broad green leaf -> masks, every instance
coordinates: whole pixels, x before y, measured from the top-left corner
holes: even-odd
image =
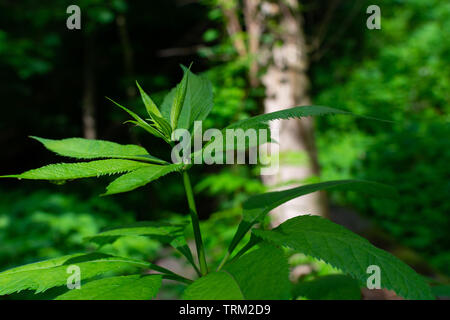
[[[37,291],[36,293],[42,292],[50,288],[58,286],[66,285],[67,280],[71,273],[68,273],[67,268],[72,265],[79,266],[81,273],[81,282],[96,276],[111,272],[118,273],[131,269],[140,268],[146,268],[151,265],[144,261],[137,260],[97,253],[90,254],[80,254],[62,257],[7,270],[0,273],[0,295],[3,295],[28,289]]]
[[[142,100],[150,117],[152,117],[152,115],[155,115],[159,117],[163,117],[162,116],[158,108],[151,98],[150,97],[141,87],[137,81],[136,80],[136,84],[140,92]]]
[[[333,108],[324,106],[299,106],[274,112],[270,113],[263,114],[239,121],[232,124],[226,127],[225,129],[234,129],[241,128],[245,130],[251,128],[262,127],[260,126],[266,124],[270,121],[281,119],[300,118],[310,116],[318,116],[330,114],[334,114],[353,115],[359,117],[381,121],[390,122],[386,120],[374,118],[372,117],[355,115],[349,112],[338,109]]]
[[[352,190],[372,195],[383,197],[392,197],[396,195],[395,189],[385,185],[369,181],[355,180],[338,180],[306,185],[286,190],[266,193],[253,196],[243,203],[243,219],[239,226],[237,231],[229,247],[230,254],[242,238],[255,223],[259,222],[272,210],[286,202],[295,198],[318,191],[335,189],[344,190]]]
[[[289,268],[287,259],[284,253],[281,249],[271,245],[264,244],[259,248],[247,253],[234,262],[224,266],[223,270],[231,274],[239,285],[245,299],[252,300],[285,299],[290,298],[290,294],[291,284],[289,280]]]
[[[58,155],[80,159],[116,158],[139,160],[160,163],[166,163],[166,162],[150,155],[143,147],[135,145],[123,145],[109,141],[85,139],[81,138],[71,138],[59,140],[48,139],[32,136],[32,138],[40,142],[49,150],[58,154]]]
[[[322,260],[350,275],[359,281],[360,285],[365,286],[370,275],[367,271],[368,266],[377,265],[381,271],[381,287],[394,291],[399,295],[407,299],[433,299],[430,288],[423,278],[407,265],[389,253],[375,247],[365,239],[330,221],[316,216],[300,216],[288,220],[276,228],[270,231],[252,230],[258,237],[276,244],[286,246],[300,252]]]
[[[143,186],[169,173],[179,170],[183,167],[183,164],[173,164],[169,165],[147,165],[147,166],[121,176],[112,182],[107,186],[107,192],[103,195],[108,195],[126,192],[130,191]]]
[[[177,128],[191,129],[194,121],[202,121],[208,116],[213,106],[213,97],[212,86],[209,80],[203,76],[196,75],[187,68],[182,66],[184,72],[189,74],[189,79],[184,103],[178,121]],[[176,88],[174,88],[165,98],[161,107],[161,112],[166,119],[170,118],[170,111],[174,99]]]
[[[185,71],[182,79],[180,83],[176,88],[174,97],[170,113],[170,122],[172,129],[176,129],[177,128],[178,120],[179,117],[185,100],[188,84],[189,78],[189,73]]]
[[[188,224],[171,224],[164,222],[155,222],[139,222],[129,225],[111,229],[86,238],[84,239],[100,244],[111,243],[121,237],[128,236],[144,236],[156,239],[166,243],[169,243],[175,239],[183,235],[185,229]]]
[[[213,107],[213,97],[212,86],[210,82],[206,77],[193,74],[190,70],[183,66],[183,71],[189,73],[189,81],[184,105],[180,115],[178,128],[190,129],[193,125],[194,121],[204,121]]]
[[[184,294],[184,299],[221,299],[219,300],[234,299],[261,300],[276,299],[286,299],[290,298],[289,268],[287,260],[282,250],[271,245],[266,244],[244,255],[234,262],[227,264],[221,271],[213,273],[196,281],[187,288]]]
[[[292,291],[294,298],[303,297],[312,300],[361,300],[361,293],[358,281],[346,275],[337,274],[335,275],[328,275],[319,277],[313,280],[305,281],[301,281],[294,286]]]
[[[63,180],[68,180],[92,177],[98,177],[104,175],[109,175],[122,173],[132,171],[149,166],[157,166],[155,165],[131,160],[113,159],[106,160],[99,160],[87,162],[73,163],[62,163],[49,165],[36,169],[30,170],[18,175],[0,176],[5,177],[22,179],[45,180],[50,180],[54,181]]]
[[[161,105],[161,111],[163,118],[170,122],[170,118],[171,108],[172,107],[175,94],[176,90],[179,85],[178,83],[178,85],[170,90],[165,96]]]
[[[149,300],[156,296],[161,286],[162,277],[159,275],[149,275],[145,276],[141,275],[131,275],[129,276],[123,276],[106,278],[92,281],[82,285],[80,289],[73,289],[57,297],[55,300]]]
[[[238,285],[231,275],[223,271],[215,272],[202,277],[186,288],[183,295],[183,299],[188,300],[243,300],[244,298]]]

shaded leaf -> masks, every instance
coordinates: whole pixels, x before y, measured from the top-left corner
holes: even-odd
[[[312,300],[361,300],[361,291],[357,280],[345,275],[338,274],[336,275],[330,275],[322,276],[310,281],[302,281],[296,284],[293,288],[293,298],[302,297]]]
[[[186,288],[183,295],[183,299],[188,300],[243,300],[244,298],[237,283],[235,281],[230,274],[222,271],[220,272],[214,272],[202,277]]]
[[[306,185],[286,190],[266,193],[253,196],[243,203],[243,219],[239,226],[237,231],[229,247],[230,254],[245,234],[255,223],[259,222],[272,210],[286,202],[295,198],[321,190],[329,190],[339,188],[339,190],[353,190],[372,195],[384,197],[392,197],[396,196],[396,191],[391,187],[374,182],[358,180],[339,180],[335,181],[330,181],[319,183]]]
[[[287,260],[282,250],[273,246],[266,244],[259,248],[244,255],[234,262],[227,264],[221,271],[209,274],[209,275],[196,281],[185,290],[184,299],[221,299],[219,300],[234,299],[263,300],[274,299],[286,299],[290,298],[289,268]]]
[[[450,285],[435,285],[437,286],[432,286],[431,289],[433,293],[436,297],[441,297],[450,298]]]
[[[178,237],[183,236],[184,230],[188,224],[171,224],[164,222],[138,222],[133,224],[110,229],[102,232],[93,236],[87,237],[84,239],[100,244],[111,243],[121,237],[128,236],[144,236],[160,240],[165,243],[169,243]]]
[[[156,296],[161,285],[162,277],[159,275],[150,275],[146,276],[138,275],[131,275],[129,276],[123,276],[106,278],[92,281],[82,285],[80,289],[73,289],[57,297],[55,300],[149,300]]]
[[[367,268],[372,265],[378,266],[381,271],[381,287],[394,291],[399,295],[407,299],[433,299],[430,288],[420,275],[400,260],[387,252],[375,247],[365,239],[330,221],[316,216],[300,216],[288,220],[276,228],[270,231],[252,230],[258,237],[276,244],[286,246],[300,252],[322,260],[343,271],[359,281],[360,285],[365,286],[368,278]]]

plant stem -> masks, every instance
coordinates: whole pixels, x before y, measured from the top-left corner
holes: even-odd
[[[223,266],[228,260],[230,256],[230,252],[228,250],[226,254],[220,263],[216,271],[220,271]]]
[[[200,268],[201,273],[204,277],[208,272],[208,271],[203,243],[200,229],[199,220],[194,198],[192,189],[189,177],[185,170],[183,173],[183,179],[190,212],[193,228],[196,245],[197,252]]]
[[[228,250],[226,254],[218,267],[216,271],[220,271],[221,269],[228,261],[231,263],[236,260],[255,245],[261,241],[260,239],[253,236],[253,233],[250,239],[246,245],[236,254],[235,254],[233,258],[229,261],[229,259],[231,255],[232,251]]]

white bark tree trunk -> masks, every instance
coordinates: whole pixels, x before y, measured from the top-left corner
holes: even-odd
[[[249,78],[251,86],[255,88],[259,83],[258,75],[259,67],[257,60],[264,60],[262,66],[267,67],[267,71],[262,78],[262,83],[266,90],[266,97],[264,101],[264,112],[268,113],[296,106],[312,104],[308,95],[309,81],[307,73],[309,65],[303,26],[297,0],[244,0],[243,10],[246,30],[248,38],[248,47],[239,36],[243,29],[240,25],[238,14],[239,3],[235,0],[220,0],[219,2],[224,12],[227,30],[239,55],[243,57],[250,55],[251,61],[249,71]],[[279,190],[294,187],[300,185],[302,181],[314,175],[319,175],[319,168],[315,143],[313,119],[307,118],[299,120],[294,119],[275,122],[271,122],[271,129],[279,132],[278,142],[281,156],[287,152],[302,153],[306,160],[298,163],[284,163],[281,157],[278,173],[271,176],[262,176],[263,182],[275,190]],[[314,214],[327,217],[327,201],[325,193],[315,193],[289,201],[272,212],[272,224],[275,226],[290,218],[303,214]],[[270,33],[275,40],[269,49],[259,42],[263,32]],[[274,44],[280,41],[282,45]]]
[[[281,40],[281,45],[273,46],[268,54],[269,62],[268,69],[262,80],[266,90],[266,97],[264,101],[264,112],[268,113],[296,106],[312,104],[308,95],[309,81],[307,74],[308,66],[308,58],[306,50],[305,38],[296,0],[287,1],[271,2],[269,9],[276,14],[280,30],[274,34],[275,38]],[[294,119],[272,122],[270,129],[279,131],[280,168],[277,174],[270,176],[262,176],[264,183],[272,187],[279,185],[275,190],[280,190],[294,187],[300,185],[302,181],[314,175],[318,175],[319,169],[313,133],[313,118]],[[275,226],[290,218],[304,214],[313,214],[326,216],[326,198],[318,192],[289,201],[276,209],[272,213],[272,224]],[[282,155],[288,151],[305,154],[307,161],[303,163],[283,163]]]

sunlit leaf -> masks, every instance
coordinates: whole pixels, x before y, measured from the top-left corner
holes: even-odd
[[[123,145],[113,142],[101,140],[95,140],[79,138],[71,138],[59,140],[48,139],[32,136],[32,138],[40,142],[49,150],[63,156],[80,159],[116,158],[140,160],[158,163],[166,163],[166,162],[150,155],[143,147],[135,145]]]
[[[93,177],[98,177],[104,175],[109,175],[122,173],[132,171],[149,166],[158,166],[152,164],[130,160],[114,159],[110,159],[106,160],[99,160],[87,162],[73,163],[66,163],[52,164],[40,168],[27,171],[21,174],[16,175],[0,176],[5,177],[22,179],[45,180],[57,181],[60,180],[68,180]]]

